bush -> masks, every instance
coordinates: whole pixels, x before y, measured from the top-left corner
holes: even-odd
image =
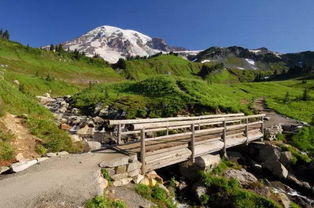
[[[136,188],[136,192],[145,198],[153,202],[160,208],[176,208],[176,206],[173,201],[172,199],[165,190],[159,187],[158,184],[152,187],[141,184],[138,184]]]
[[[305,127],[301,129],[300,129],[298,133],[292,137],[291,142],[292,145],[300,149],[300,150],[308,152],[311,156],[314,156],[314,127]]]
[[[119,200],[117,200],[109,199],[103,196],[98,196],[90,200],[86,203],[86,207],[89,208],[127,208],[126,204],[123,202]]]
[[[41,144],[37,144],[36,147],[36,152],[40,155],[42,156],[46,154],[47,153],[47,149],[42,145]]]
[[[108,181],[109,185],[111,185],[113,180],[112,179],[107,170],[102,168],[101,171],[101,173],[103,177],[104,178]]]

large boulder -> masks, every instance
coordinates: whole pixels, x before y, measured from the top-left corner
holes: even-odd
[[[279,125],[274,125],[268,128],[265,128],[265,139],[267,140],[271,140],[269,141],[275,140],[277,135],[280,134],[282,134],[283,130],[281,124],[277,124]]]
[[[280,160],[268,160],[263,163],[262,162],[262,167],[268,169],[274,175],[280,178],[287,178],[288,174],[288,170],[286,168],[283,164],[278,161]]]
[[[247,186],[253,183],[256,183],[258,180],[254,175],[248,172],[244,169],[237,170],[235,169],[228,169],[224,174],[224,176],[230,179],[231,178],[235,179],[243,186]]]
[[[88,147],[89,147],[89,151],[93,151],[101,149],[102,146],[100,142],[94,141],[87,141]]]
[[[280,162],[287,167],[289,167],[291,163],[293,157],[291,152],[289,151],[283,151],[285,152],[281,152],[280,158]]]

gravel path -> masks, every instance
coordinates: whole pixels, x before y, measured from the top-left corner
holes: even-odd
[[[265,116],[271,118],[265,122],[265,127],[268,128],[274,125],[282,124],[287,125],[297,125],[295,126],[302,125],[302,123],[301,122],[283,115],[279,114],[273,110],[266,107],[265,102],[263,98],[260,98],[255,101],[255,103],[254,108],[261,113],[263,113],[267,115]]]
[[[82,207],[85,201],[92,198],[102,192],[98,164],[105,160],[110,160],[121,156],[121,154],[107,150],[101,153],[89,153],[56,157],[50,159],[42,162],[22,172],[3,176],[0,176],[0,208],[73,208]]]

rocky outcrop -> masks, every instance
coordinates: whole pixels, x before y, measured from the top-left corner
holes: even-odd
[[[279,125],[274,125],[268,128],[265,128],[265,139],[270,140],[270,141],[275,140],[277,135],[280,134],[282,134],[283,131],[282,126],[281,124],[277,124]]]
[[[240,184],[240,185],[244,186],[244,187],[254,183],[258,182],[257,178],[252,174],[248,172],[244,169],[243,168],[239,170],[234,169],[230,169],[226,170],[226,171],[223,175],[228,178],[230,179],[231,178],[236,179]]]

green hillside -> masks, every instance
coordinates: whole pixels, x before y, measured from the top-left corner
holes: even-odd
[[[224,112],[240,112],[251,113],[254,100],[261,97],[265,97],[267,103],[270,107],[283,114],[305,121],[310,122],[314,113],[314,99],[302,100],[304,89],[313,89],[314,81],[308,81],[306,84],[301,81],[266,82],[252,83],[218,84],[214,83],[210,84],[204,81],[193,79],[176,78],[169,76],[159,76],[136,82],[125,82],[117,84],[100,84],[84,90],[73,97],[75,105],[88,113],[96,104],[101,103],[105,106],[109,105],[116,109],[122,110],[127,112],[127,118],[144,117],[158,117],[175,116],[179,114],[196,114]],[[284,101],[287,92],[290,92],[288,101]],[[310,90],[309,96],[314,98],[314,92]]]

